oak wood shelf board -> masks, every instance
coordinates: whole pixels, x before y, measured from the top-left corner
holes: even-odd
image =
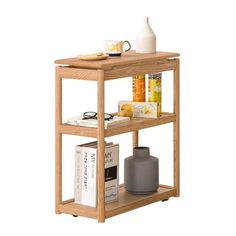
[[[158,201],[165,200],[175,196],[176,192],[174,188],[170,186],[164,185],[160,185],[158,191],[149,195],[134,195],[126,191],[123,185],[120,185],[119,189],[119,193],[118,200],[110,203],[105,203],[105,217],[107,218],[130,211]],[[87,206],[74,203],[74,199],[70,199],[62,202],[60,206],[60,212],[63,213],[80,216],[83,216],[96,219],[97,217],[97,208]]]
[[[123,123],[125,124],[119,124],[109,128],[105,129],[105,137],[108,137],[134,131],[152,127],[163,124],[170,123],[175,121],[175,114],[171,113],[163,112],[161,117],[155,118],[133,118],[128,122]],[[82,126],[78,126],[67,124],[66,123],[59,126],[59,131],[60,133],[90,137],[96,138],[97,136],[97,128],[86,127]]]
[[[175,196],[176,191],[173,187],[160,185],[157,192],[149,195],[134,195],[130,193],[127,192],[124,187],[120,187],[119,192],[119,197],[118,201],[115,201],[108,204],[106,204],[106,215],[105,213],[106,218],[107,218],[120,214],[124,213],[128,211],[136,209],[155,202],[162,200],[168,199],[173,196]]]
[[[118,57],[107,57],[109,58],[105,60],[91,61],[87,61],[81,60],[77,57],[62,59],[57,60],[56,59],[55,64],[62,65],[72,66],[80,68],[101,69],[102,69],[106,70],[115,66],[128,65],[126,64],[131,65],[136,63],[140,63],[155,62],[167,59],[178,57],[180,54],[175,52],[160,52],[143,54],[139,53],[134,53],[136,52],[132,50],[130,51],[122,54],[122,56]]]

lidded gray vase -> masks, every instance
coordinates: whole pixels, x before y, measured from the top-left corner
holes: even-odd
[[[149,148],[147,147],[143,147],[139,146],[141,147],[135,147],[133,150],[133,156],[127,157],[124,161],[124,185],[127,191],[134,194],[149,194],[157,191],[157,190],[159,186],[159,161],[157,157],[151,156],[150,157]]]

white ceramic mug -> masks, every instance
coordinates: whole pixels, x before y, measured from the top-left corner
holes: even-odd
[[[130,50],[131,49],[131,45],[128,40],[123,41],[107,40],[105,40],[104,43],[104,49],[105,53],[109,55],[110,56],[121,56],[122,52],[124,51],[126,52]],[[125,42],[128,46],[128,48],[126,49],[124,49]]]

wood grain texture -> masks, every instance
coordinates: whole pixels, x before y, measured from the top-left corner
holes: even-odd
[[[59,77],[73,79],[85,80],[89,80],[96,81],[97,79],[97,70],[95,69],[81,69],[77,68],[67,67],[58,66],[57,69],[57,73],[61,76]]]
[[[119,124],[111,128],[106,129],[105,132],[105,137],[107,137],[120,134],[138,130],[155,126],[172,122],[176,121],[175,120],[175,114],[171,113],[165,113],[163,112],[161,117],[156,118],[133,118],[128,122],[123,124]]]
[[[60,204],[59,207],[60,212],[73,215],[82,216],[96,219],[97,217],[97,208],[89,207],[90,206],[81,205],[74,203],[74,199],[70,199],[70,200],[65,201]]]
[[[167,199],[176,195],[176,190],[174,187],[166,185],[160,185],[158,191],[152,194],[148,195],[135,195],[128,193],[125,189],[123,184],[119,186],[118,201],[111,202],[105,204],[105,218],[107,218],[138,208],[158,201]],[[74,215],[83,216],[96,219],[98,214],[98,208],[95,208],[83,205],[75,204],[74,199],[70,199],[62,202],[59,206],[60,212],[69,214]]]
[[[105,220],[105,152],[104,131],[104,109],[105,111],[104,104],[104,86],[104,73],[103,69],[98,71],[97,94],[97,104],[98,122],[97,137],[98,143],[97,154],[97,192],[98,200],[97,198],[98,216],[98,222],[104,222]]]
[[[132,132],[133,144],[133,148],[138,147],[139,146],[138,142],[139,144],[139,131],[137,130]]]
[[[86,127],[80,126],[76,126],[67,124],[63,124],[59,126],[59,132],[65,134],[77,135],[87,137],[97,138],[97,128]]]
[[[72,66],[82,68],[105,69],[103,70],[106,70],[113,68],[111,67],[122,65],[131,65],[135,63],[141,63],[154,62],[169,58],[178,57],[180,53],[170,52],[159,52],[148,54],[143,54],[137,53],[134,51],[128,51],[130,52],[123,53],[122,56],[118,57],[109,57],[108,59],[99,61],[84,61],[79,59],[78,57],[70,58],[56,60],[55,63],[58,64]]]
[[[175,68],[176,64],[175,60],[168,61],[170,60],[168,59],[164,59],[166,60],[158,61],[142,61],[136,62],[132,64],[125,64],[112,66],[108,71],[108,68],[105,72],[105,80],[117,79],[119,78],[133,76],[141,74],[156,73],[165,71],[172,70]]]
[[[124,187],[119,187],[119,192],[118,201],[113,202],[108,204],[106,204],[106,218],[107,218],[126,212],[146,205],[162,200],[167,199],[173,196],[175,196],[176,192],[176,191],[173,187],[169,186],[163,186],[161,184],[157,192],[150,195],[134,195],[127,192]]]
[[[58,215],[60,212],[59,206],[62,200],[62,136],[58,129],[59,125],[61,124],[62,116],[62,80],[58,72],[56,68],[55,88],[55,108],[56,106],[55,113],[55,210]]]
[[[180,193],[180,148],[180,127],[179,129],[180,123],[179,119],[180,117],[179,112],[180,108],[179,101],[180,95],[179,70],[179,59],[176,59],[177,64],[175,69],[174,72],[174,112],[176,115],[176,119],[174,123],[174,130],[173,134],[174,134],[173,140],[174,150],[174,185],[177,190],[176,193],[176,197],[179,197]]]
[[[129,132],[136,131],[135,132],[141,129],[148,128],[155,126],[173,122],[175,121],[175,114],[171,113],[163,112],[161,117],[155,118],[157,119],[139,118],[132,118],[130,121],[123,124],[118,124],[113,127],[108,128],[104,130],[105,136],[105,137],[109,137],[111,136]],[[60,133],[66,134],[77,135],[87,137],[97,138],[97,132],[98,132],[97,128],[93,128],[80,126],[76,126],[67,124],[61,124],[63,125],[59,125],[58,129]],[[136,144],[137,142],[137,137],[134,137],[134,140]]]

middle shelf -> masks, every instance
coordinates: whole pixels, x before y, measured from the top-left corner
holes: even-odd
[[[155,118],[133,118],[128,122],[121,124],[116,125],[112,127],[105,129],[105,137],[108,137],[120,134],[134,131],[159,125],[165,124],[168,123],[175,122],[176,118],[176,114],[172,113],[163,112],[161,117]],[[60,133],[67,134],[76,135],[88,137],[97,138],[97,128],[93,128],[80,126],[76,126],[67,124],[60,124],[58,128],[58,132]]]

